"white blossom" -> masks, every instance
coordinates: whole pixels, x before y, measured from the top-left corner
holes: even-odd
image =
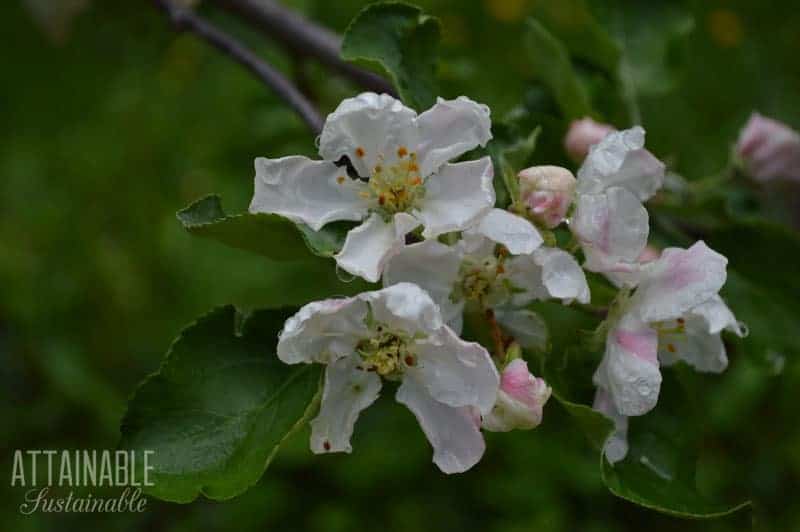
[[[325,300],[308,304],[287,321],[280,335],[277,350],[278,357],[287,364],[319,362],[327,365],[320,412],[311,423],[311,448],[314,453],[351,452],[350,439],[359,413],[375,401],[381,388],[382,379],[401,381],[395,398],[414,413],[434,449],[434,461],[444,473],[463,472],[476,465],[486,448],[480,430],[480,416],[488,414],[495,404],[499,383],[499,375],[487,351],[479,344],[463,341],[443,322],[439,309],[427,293],[413,284],[401,283],[390,287],[349,298]]]
[[[747,333],[718,294],[725,282],[727,259],[700,241],[688,249],[666,248],[658,259],[643,266],[638,286],[632,296],[622,302],[619,308],[614,309],[607,338],[605,355],[594,376],[594,380],[599,389],[595,407],[616,421],[617,429],[612,444],[614,451],[607,451],[608,458],[624,456],[620,439],[624,440],[620,416],[638,416],[646,413],[656,405],[661,383],[660,365],[669,365],[681,360],[703,372],[722,372],[727,366],[728,360],[720,334],[725,329],[741,337]]]
[[[277,159],[256,158],[255,192],[250,207],[252,213],[275,213],[318,230],[330,222],[338,220],[364,221],[348,233],[344,246],[335,258],[340,268],[373,282],[377,281],[388,258],[404,246],[406,234],[421,227],[423,238],[432,238],[444,233],[462,230],[473,224],[494,206],[493,169],[490,158],[454,163],[447,162],[474,148],[485,145],[491,139],[489,109],[463,96],[453,100],[439,99],[433,107],[420,115],[387,94],[364,93],[343,101],[327,119],[319,139],[320,161],[293,155]],[[358,175],[357,179],[351,178],[341,161],[346,156]]]
[[[541,318],[524,307],[536,300],[559,299],[566,303],[576,300],[586,304],[589,300],[589,288],[583,271],[571,255],[560,249],[541,246],[542,238],[533,225],[525,219],[500,209],[493,209],[474,227],[463,232],[461,240],[451,246],[430,240],[406,246],[389,261],[383,279],[385,287],[401,282],[413,282],[427,291],[440,306],[444,320],[457,332],[461,332],[463,311],[469,304],[480,310],[493,309],[497,320],[524,347],[544,347],[546,340],[546,328]]]

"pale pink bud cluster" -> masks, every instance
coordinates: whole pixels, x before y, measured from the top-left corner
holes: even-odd
[[[518,175],[520,186],[520,199],[528,214],[531,218],[549,228],[557,227],[565,218],[573,199],[576,180],[572,173],[567,169],[556,166],[535,166],[521,171]]]
[[[579,163],[585,159],[591,146],[600,142],[607,135],[616,130],[613,126],[606,124],[597,122],[588,117],[580,120],[576,120],[571,123],[564,139],[564,146],[567,153],[574,162]]]
[[[744,163],[746,168],[755,179],[762,181],[767,181],[778,178],[784,178],[800,181],[800,134],[783,123],[763,116],[754,112],[741,132],[736,147],[736,153]]]
[[[488,415],[483,418],[482,427],[487,430],[499,432],[505,432],[515,429],[533,429],[541,423],[543,412],[543,408],[551,394],[551,389],[543,379],[533,376],[529,371],[526,362],[520,358],[509,363],[503,371],[500,385],[495,406]]]

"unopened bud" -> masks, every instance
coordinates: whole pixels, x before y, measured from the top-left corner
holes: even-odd
[[[576,180],[572,173],[565,168],[554,166],[537,166],[525,169],[518,174],[520,186],[520,199],[529,216],[535,221],[539,222],[549,228],[556,227],[564,220],[573,198]]]
[[[576,120],[571,123],[564,139],[564,146],[567,153],[574,162],[579,163],[585,159],[589,152],[589,148],[593,145],[599,143],[607,135],[616,130],[613,126],[606,124],[597,122],[588,117],[580,120]]]
[[[528,371],[527,363],[521,359],[516,359],[509,363],[503,370],[500,387],[495,405],[490,413],[482,419],[482,427],[488,431],[505,432],[515,429],[533,429],[541,423],[544,406],[551,394],[551,389],[543,379],[537,378]]]
[[[743,162],[747,171],[755,178],[760,181],[766,181],[778,178],[787,178],[793,180],[800,181],[800,134],[785,124],[776,120],[768,118],[754,112],[741,132],[736,147],[736,153]]]

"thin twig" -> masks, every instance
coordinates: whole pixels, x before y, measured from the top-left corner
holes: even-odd
[[[190,31],[230,57],[249,70],[260,79],[295,110],[314,133],[318,135],[322,128],[323,121],[319,113],[312,103],[308,101],[298,89],[279,72],[234,38],[209,22],[189,8],[180,7],[168,0],[154,0],[155,4],[168,15],[172,23],[178,31]]]
[[[216,4],[238,15],[244,20],[254,25],[268,37],[278,41],[295,53],[315,57],[323,64],[366,89],[379,93],[396,94],[391,84],[382,77],[357,67],[340,59],[341,37],[328,29],[313,22],[272,0],[211,0]]]
[[[490,329],[490,333],[494,346],[494,354],[498,362],[502,362],[505,358],[506,351],[504,335],[492,309],[485,309],[485,316]]]

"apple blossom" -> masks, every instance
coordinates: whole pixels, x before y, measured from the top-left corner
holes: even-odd
[[[736,147],[736,152],[738,156],[744,163],[747,170],[759,181],[767,181],[778,178],[786,178],[800,182],[800,134],[782,122],[766,117],[754,112],[741,132]]]
[[[597,144],[601,141],[610,133],[616,131],[613,126],[603,123],[599,123],[588,117],[582,119],[572,121],[564,138],[564,147],[567,153],[574,162],[579,163],[585,159],[590,150],[591,146]]]
[[[551,389],[543,379],[534,377],[529,371],[526,362],[521,359],[514,359],[504,369],[501,376],[500,387],[495,405],[489,414],[483,417],[482,426],[485,430],[500,432],[505,432],[515,429],[533,429],[541,423],[544,406],[551,394]]]
[[[400,284],[348,298],[324,300],[307,304],[286,322],[278,340],[277,355],[284,363],[321,363],[327,365],[320,411],[311,424],[311,448],[314,453],[333,452],[351,452],[350,438],[359,413],[377,399],[383,379],[401,382],[395,398],[413,412],[434,449],[433,461],[445,473],[464,472],[477,463],[486,449],[480,430],[480,415],[487,415],[495,404],[499,382],[498,373],[487,351],[479,344],[463,341],[443,322],[439,309],[429,295],[417,286],[409,283]]]
[[[610,133],[598,144],[591,147],[589,154],[578,172],[576,190],[576,207],[570,222],[570,228],[580,242],[586,257],[585,268],[591,271],[603,273],[617,285],[632,286],[640,265],[638,259],[646,245],[649,232],[649,216],[642,203],[654,195],[661,186],[664,178],[664,165],[644,148],[645,131],[639,126],[627,130]]]
[[[520,197],[522,206],[526,209],[526,213],[535,221],[549,228],[553,228],[559,225],[565,218],[572,202],[575,186],[575,178],[569,170],[556,166],[537,166],[522,170],[518,175],[520,186]]]
[[[586,304],[589,300],[589,289],[582,269],[570,254],[557,248],[542,247],[542,238],[529,220],[500,209],[493,209],[474,227],[463,232],[461,240],[451,246],[432,240],[409,245],[392,257],[385,270],[383,280],[385,287],[402,282],[413,282],[427,291],[440,306],[444,320],[457,332],[461,332],[463,311],[468,306],[476,310],[494,309],[497,321],[525,347],[543,347],[546,339],[546,329],[540,317],[525,308],[531,301],[555,298],[567,302],[576,300]]]
[[[255,192],[250,207],[252,213],[275,213],[318,230],[328,223],[337,220],[364,221],[348,233],[343,248],[334,258],[342,269],[373,282],[377,281],[388,258],[404,246],[406,234],[420,227],[424,238],[432,238],[444,233],[462,230],[473,224],[494,205],[493,168],[489,157],[457,163],[447,162],[491,140],[489,109],[463,96],[453,100],[439,99],[433,107],[419,115],[396,99],[386,94],[365,93],[345,100],[328,116],[319,139],[319,152],[323,160],[317,161],[301,156],[290,156],[277,159],[256,158]],[[341,162],[346,157],[359,176],[351,179]]]
[[[606,352],[594,376],[595,384],[607,392],[616,410],[620,415],[631,416],[642,415],[654,407],[658,398],[661,379],[659,364],[669,365],[682,360],[702,372],[722,372],[727,366],[726,352],[720,336],[721,330],[728,330],[742,337],[746,333],[718,294],[725,282],[727,259],[700,241],[688,249],[666,248],[658,259],[643,266],[638,286],[632,296],[622,299],[617,309],[612,309],[606,343]]]

